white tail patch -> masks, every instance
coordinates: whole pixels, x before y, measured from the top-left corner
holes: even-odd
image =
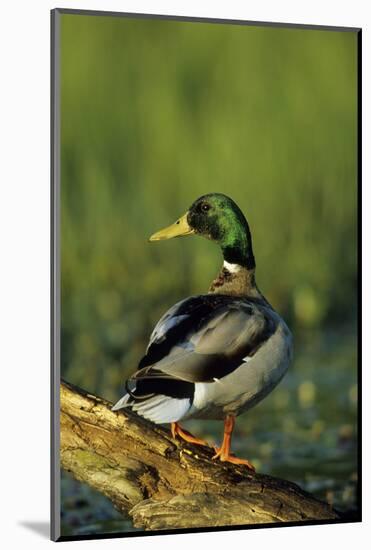
[[[128,402],[130,398],[130,396],[129,394],[125,394],[111,409],[112,411],[116,411],[127,406],[128,404],[131,405]]]
[[[140,409],[142,415],[146,410],[153,409],[153,407],[157,407],[163,403],[165,400],[166,402],[167,397],[163,395],[159,395],[143,400],[142,402],[138,401],[134,401],[132,408],[134,411],[138,411]]]
[[[162,395],[157,395],[142,402],[135,402],[132,407],[133,411],[137,412],[137,414],[157,424],[175,422],[181,419],[188,411],[191,405],[189,398],[178,399]]]

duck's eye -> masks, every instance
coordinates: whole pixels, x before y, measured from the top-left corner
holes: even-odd
[[[204,205],[203,203],[201,207],[202,211],[204,211],[205,212],[209,210],[210,209],[210,205],[206,203]]]

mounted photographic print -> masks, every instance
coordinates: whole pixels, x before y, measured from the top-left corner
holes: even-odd
[[[52,11],[52,539],[63,540],[360,521],[359,362],[358,238],[360,189],[360,29],[219,20],[57,9]]]

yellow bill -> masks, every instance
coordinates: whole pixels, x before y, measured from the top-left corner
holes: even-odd
[[[173,224],[153,234],[149,239],[151,241],[156,241],[170,239],[176,237],[182,236],[189,235],[194,233],[194,229],[189,226],[187,219],[188,212],[187,212]]]

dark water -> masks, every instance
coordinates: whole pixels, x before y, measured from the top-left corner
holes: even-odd
[[[353,331],[336,329],[325,334],[309,334],[296,346],[293,366],[279,386],[260,404],[237,420],[233,444],[235,454],[249,459],[260,473],[266,473],[293,481],[319,498],[328,502],[340,511],[354,511],[357,507],[356,497],[357,475],[357,372],[356,337]],[[124,520],[107,499],[89,488],[73,480],[70,476],[62,474],[62,532],[66,535],[71,535],[134,530],[129,519]],[[223,423],[211,421],[189,421],[186,426],[191,432],[218,443],[222,435]]]

